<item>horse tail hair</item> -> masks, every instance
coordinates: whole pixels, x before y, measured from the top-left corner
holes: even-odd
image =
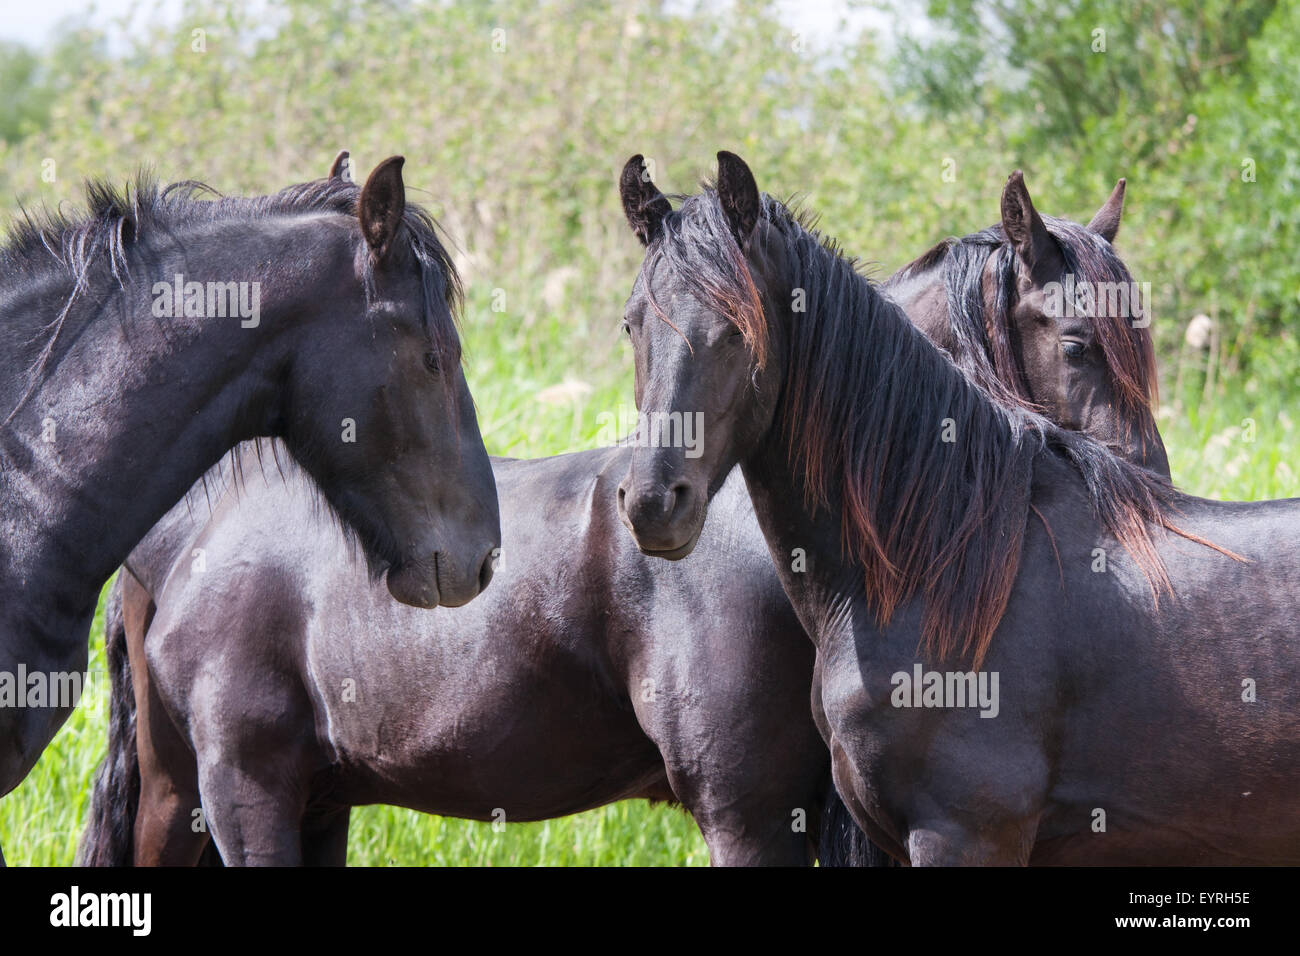
[[[818,849],[818,862],[823,867],[885,867],[898,865],[891,857],[870,841],[851,815],[832,782],[828,782],[827,791],[822,813]]]
[[[105,610],[105,641],[110,690],[110,714],[107,753],[97,769],[88,821],[78,851],[76,863],[80,866],[129,866],[133,861],[133,838],[141,786],[136,736],[136,703],[132,681],[123,609],[123,570],[111,586]]]

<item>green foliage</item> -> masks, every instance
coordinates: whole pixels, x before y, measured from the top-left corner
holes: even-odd
[[[900,43],[900,61],[908,85],[920,88],[927,102],[943,113],[972,113],[987,121],[1001,123],[1009,117],[1024,125],[1024,135],[1039,146],[1082,145],[1099,121],[1121,116],[1134,159],[1159,149],[1169,131],[1183,122],[1185,100],[1204,85],[1229,77],[1240,68],[1245,45],[1276,6],[1276,0],[1069,0],[1006,2],[1002,0],[928,0],[925,41],[906,36]]]
[[[36,54],[21,45],[0,41],[0,88],[7,94],[0,104],[0,140],[16,141],[32,128],[45,122],[52,93],[39,80],[40,60]]]
[[[1295,253],[1300,223],[1300,164],[1293,135],[1300,118],[1300,85],[1294,67],[1300,52],[1300,6],[1293,0],[1127,0],[1072,0],[1068,2],[931,0],[924,39],[904,38],[897,59],[903,88],[916,88],[929,116],[944,123],[973,121],[996,126],[994,149],[1026,169],[1031,189],[1049,209],[1083,209],[1120,175],[1130,179],[1129,206],[1120,242],[1137,278],[1153,283],[1157,339],[1166,358],[1176,352],[1186,323],[1197,313],[1211,313],[1220,325],[1222,357],[1241,368],[1295,321],[1300,282]]]
[[[25,137],[47,129],[51,122],[53,104],[68,92],[76,75],[90,64],[104,59],[106,54],[101,35],[65,21],[48,49],[39,52],[17,43],[0,40],[0,89],[4,95],[0,100],[0,152],[6,144],[16,144]]]

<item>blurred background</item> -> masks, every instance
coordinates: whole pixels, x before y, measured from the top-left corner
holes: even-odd
[[[631,363],[618,323],[642,253],[621,215],[615,177],[630,153],[646,154],[664,191],[691,192],[721,147],[743,155],[767,193],[798,198],[880,279],[943,239],[994,224],[1005,177],[1022,168],[1039,211],[1087,222],[1121,175],[1129,184],[1118,248],[1137,280],[1150,284],[1161,377],[1160,421],[1176,482],[1199,495],[1246,499],[1298,495],[1300,338],[1300,0],[997,0],[605,2],[566,0],[323,2],[158,2],[52,0],[8,11],[0,30],[0,209],[79,201],[85,177],[124,181],[145,165],[165,181],[196,178],[223,192],[257,194],[323,175],[337,149],[350,148],[358,180],[388,154],[404,153],[410,198],[428,205],[446,229],[467,282],[467,371],[489,452],[536,456],[594,446],[605,414],[631,405]],[[693,823],[678,811],[631,802],[556,822],[492,827],[374,807],[354,812],[349,861],[355,864],[707,863]],[[75,716],[23,786],[0,804],[0,836],[12,863],[69,863],[104,737],[105,708],[88,706]],[[102,668],[102,635],[97,622],[93,660]]]

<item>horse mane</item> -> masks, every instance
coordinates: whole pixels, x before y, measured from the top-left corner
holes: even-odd
[[[926,273],[939,266],[947,256],[951,245],[960,240],[949,238],[940,241],[916,258],[901,268],[898,273],[900,277],[910,277]]]
[[[259,436],[235,445],[202,475],[174,508],[185,507],[190,517],[208,521],[215,512],[215,506],[229,493],[237,503],[245,495],[250,479],[260,479],[264,486],[276,481],[294,489],[309,506],[313,519],[327,523],[341,535],[344,545],[353,557],[361,559],[371,583],[377,583],[400,552],[399,543],[389,536],[370,528],[364,537],[354,522],[327,499],[322,489],[310,476],[304,457],[294,452],[281,437]]]
[[[126,291],[132,283],[131,266],[142,258],[154,236],[168,237],[186,226],[210,223],[249,223],[319,213],[336,213],[356,219],[361,186],[335,177],[290,186],[274,194],[255,197],[224,197],[207,185],[191,180],[160,186],[146,169],[121,189],[100,178],[85,182],[86,208],[69,213],[59,208],[20,209],[0,250],[0,273],[9,284],[24,279],[34,282],[60,276],[72,285],[59,314],[47,323],[37,314],[31,341],[45,340],[39,355],[28,372],[29,383],[3,424],[8,424],[36,388],[57,347],[73,306],[93,290]],[[461,281],[432,216],[416,204],[407,203],[403,218],[405,239],[420,268],[424,290],[424,324],[436,349],[459,362],[459,339],[455,329],[463,297]],[[366,256],[364,284],[368,306],[374,293],[372,265]],[[446,311],[433,308],[435,302],[445,303]]]
[[[899,278],[914,277],[942,267],[952,335],[959,347],[953,359],[1001,403],[1014,403],[1033,408],[1012,351],[1010,339],[1010,313],[1017,299],[1018,257],[999,224],[964,237],[945,239],[899,271]],[[1135,423],[1142,434],[1157,433],[1152,408],[1159,394],[1154,345],[1148,326],[1132,321],[1145,314],[1134,310],[1129,316],[1101,314],[1094,307],[1087,316],[1121,407],[1121,420],[1126,427]],[[1132,283],[1132,276],[1109,242],[1083,225],[1069,220],[1043,215],[1042,219],[1049,234],[1054,238],[1065,263],[1065,271],[1082,284]],[[994,313],[989,315],[982,281],[989,257],[993,257]]]
[[[1135,560],[1158,597],[1170,584],[1151,536],[1152,524],[1175,530],[1166,518],[1176,494],[1168,481],[1116,456],[1081,433],[1064,430],[1020,402],[997,402],[973,374],[946,358],[835,244],[808,227],[806,216],[763,194],[759,228],[751,243],[784,245],[789,288],[804,290],[805,309],[792,315],[774,428],[811,511],[839,509],[842,550],[863,568],[867,599],[882,626],[904,602],[919,596],[923,602],[921,642],[940,659],[970,655],[979,669],[1011,596],[1031,508],[1031,485],[1036,462],[1044,455],[1058,455],[1080,474],[1095,516]],[[771,328],[742,250],[735,241],[714,189],[707,186],[666,218],[660,235],[647,252],[646,269],[669,266],[695,297],[737,325],[759,363],[768,359]]]

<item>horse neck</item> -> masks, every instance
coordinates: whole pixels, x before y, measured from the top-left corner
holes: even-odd
[[[846,603],[866,595],[868,581],[852,547],[863,529],[847,526],[844,460],[860,460],[872,450],[888,449],[888,458],[872,457],[863,472],[877,475],[876,487],[854,489],[854,500],[874,502],[871,522],[876,536],[904,547],[916,540],[939,546],[960,525],[970,526],[969,500],[959,500],[961,484],[979,469],[984,487],[1000,485],[1005,474],[1026,491],[1030,459],[1009,418],[917,329],[899,307],[859,277],[862,285],[848,310],[818,315],[817,295],[810,295],[808,313],[822,328],[806,323],[798,335],[787,335],[786,375],[771,428],[742,466],[756,512],[788,595],[811,634],[831,621],[846,622]],[[819,490],[812,488],[805,462],[793,460],[789,434],[822,433],[826,444],[819,452],[826,479]],[[814,423],[791,392],[791,374],[803,371],[802,387],[818,397],[817,407],[834,416]],[[841,400],[827,399],[827,377],[815,371],[841,352],[850,358],[838,368],[857,370],[855,380],[838,381],[830,388]],[[944,471],[943,460],[933,452],[946,428],[957,438],[949,447],[965,459]],[[920,588],[919,574],[906,578],[906,590]],[[806,570],[793,567],[800,552],[807,556]],[[799,320],[786,316],[786,327],[792,329]]]
[[[279,373],[303,332],[305,288],[288,295],[284,263],[260,254],[254,237],[243,252],[261,265],[247,269],[247,279],[282,292],[262,300],[259,328],[242,328],[240,318],[154,318],[151,282],[142,279],[117,292],[124,312],[98,306],[90,296],[81,305],[104,313],[87,319],[52,362],[42,380],[0,433],[0,457],[6,473],[0,483],[0,594],[23,594],[27,607],[48,607],[45,639],[55,641],[67,636],[67,624],[93,613],[101,587],[140,539],[225,452],[241,440],[277,432]],[[192,236],[190,241],[161,255],[157,275],[211,276],[214,250]],[[25,367],[0,369],[8,379],[27,375]]]
[[[866,598],[861,568],[846,559],[839,542],[838,497],[825,507],[814,510],[802,506],[805,485],[790,468],[780,443],[774,442],[741,463],[741,469],[758,522],[782,586],[802,626],[818,648],[823,648],[829,629],[842,619],[846,607]]]

